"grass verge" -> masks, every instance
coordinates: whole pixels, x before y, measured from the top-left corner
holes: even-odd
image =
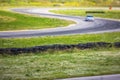
[[[86,34],[78,35],[62,36],[52,36],[44,37],[28,38],[10,38],[2,39],[1,37],[0,42],[0,48],[6,48],[17,47],[15,48],[30,47],[43,45],[58,44],[76,44],[80,43],[95,42],[120,42],[120,32],[111,32],[113,33],[109,33],[93,34]]]
[[[120,19],[120,10],[90,10],[76,9],[69,9],[67,10],[51,10],[51,12],[58,13],[59,14],[63,14],[77,16],[86,16],[86,14],[87,16],[86,11],[102,11],[106,13],[89,13],[95,16],[96,17],[108,18],[119,19]]]
[[[120,49],[110,48],[108,49],[97,49],[81,50],[73,49],[75,50],[61,51],[49,51],[42,54],[37,53],[31,54],[23,54],[14,56],[6,55],[0,55],[0,79],[3,80],[17,80],[21,79],[28,80],[51,80],[55,79],[62,78],[74,77],[99,75],[108,74],[115,74],[120,73]]]
[[[18,14],[19,13],[14,13],[7,11],[0,10],[0,31],[11,30],[18,30],[33,29],[39,29],[48,28],[63,27],[69,25],[69,24],[73,24],[75,22],[70,21],[57,19],[53,18],[36,17],[28,15]]]

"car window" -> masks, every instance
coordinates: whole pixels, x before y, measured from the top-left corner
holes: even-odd
[[[86,16],[89,17],[94,17],[92,16]]]

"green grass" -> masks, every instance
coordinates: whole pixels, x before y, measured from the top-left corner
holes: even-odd
[[[0,10],[0,31],[11,30],[18,30],[33,29],[31,30],[36,29],[51,28],[59,27],[63,27],[73,23],[75,22],[70,21],[57,19],[53,18],[36,17],[34,16],[26,15],[15,13],[14,13],[7,11]]]
[[[120,50],[118,49],[111,48],[109,49],[98,49],[92,50],[94,49],[88,50],[80,50],[74,49],[76,50],[62,51],[52,51],[46,52],[42,54],[37,53],[31,54],[23,54],[14,56],[6,55],[0,55],[0,79],[3,80],[51,80],[61,78],[75,77],[86,76],[100,75],[107,74],[115,74],[120,73]]]
[[[108,10],[90,10],[76,9],[70,9],[66,10],[52,10],[50,11],[55,13],[62,14],[70,15],[79,16],[86,16],[86,11],[102,11],[106,12],[102,14],[103,13],[95,13],[91,15],[95,15],[93,16],[97,17],[107,18],[120,19],[120,10],[110,10],[112,11]],[[91,14],[91,13],[90,12],[90,14]]]
[[[16,47],[20,48],[18,47],[27,47],[38,46],[43,45],[58,44],[76,44],[80,43],[95,42],[102,42],[100,41],[105,42],[120,42],[120,32],[111,32],[113,33],[109,33],[93,34],[76,35],[64,36],[52,36],[44,37],[28,38],[10,38],[2,39],[1,37],[0,42],[0,48],[5,48]]]

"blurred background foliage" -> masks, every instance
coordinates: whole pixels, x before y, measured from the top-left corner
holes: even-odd
[[[83,6],[89,7],[90,5],[90,7],[94,6],[92,7],[97,6],[99,7],[100,6],[106,7],[107,6],[120,7],[120,0],[0,0],[0,6],[49,6],[60,7],[64,6],[62,7],[66,6],[70,7],[68,6],[75,7],[85,7]]]

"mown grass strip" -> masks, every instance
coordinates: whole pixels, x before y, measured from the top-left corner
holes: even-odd
[[[76,50],[78,49],[63,51],[49,51],[42,54],[37,53],[31,54],[23,54],[15,56],[5,55],[0,55],[0,79],[3,80],[20,80],[18,79],[27,80],[52,80],[62,78],[72,77],[89,76],[97,75],[110,74],[115,74],[120,73],[120,49],[110,48],[108,49],[99,49],[81,50]]]
[[[113,33],[109,33],[95,34],[86,34],[78,35],[62,36],[52,36],[44,37],[28,38],[12,38],[2,39],[1,37],[0,42],[0,48],[12,48],[10,47],[14,48],[12,47],[17,48],[30,47],[44,45],[59,44],[76,44],[81,43],[96,42],[120,42],[120,32],[111,32]]]
[[[18,30],[33,29],[39,29],[48,28],[63,27],[68,25],[71,24],[75,23],[75,22],[64,20],[57,19],[53,18],[36,17],[34,16],[26,15],[15,13],[10,12],[8,11],[4,11],[0,10],[0,31],[11,30]]]
[[[120,19],[120,10],[90,10],[88,11],[91,12],[104,12],[100,14],[100,13],[87,13],[93,15],[96,17],[108,18],[119,19]],[[78,9],[70,9],[66,10],[51,10],[51,12],[58,13],[59,14],[63,14],[77,16],[86,16],[87,14],[86,13],[88,10]]]

